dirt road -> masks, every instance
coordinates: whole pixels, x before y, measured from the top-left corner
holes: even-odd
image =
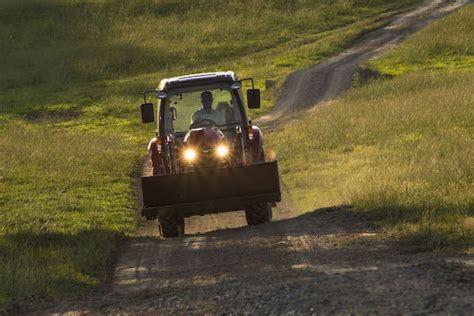
[[[431,253],[404,253],[388,240],[380,237],[377,230],[371,229],[364,217],[350,212],[343,208],[329,208],[289,219],[280,220],[257,227],[243,227],[191,235],[171,240],[158,239],[154,236],[138,236],[126,246],[117,266],[115,278],[110,286],[81,301],[43,302],[43,312],[76,314],[85,313],[194,314],[309,314],[313,313],[406,314],[432,313],[447,314],[469,314],[474,308],[474,261],[469,257]],[[14,312],[37,311],[38,303],[30,305],[20,303]],[[192,225],[198,229],[199,221]],[[220,221],[215,227],[224,226]]]
[[[275,212],[275,221],[256,227],[246,227],[243,213],[232,213],[187,219],[187,236],[166,240],[159,238],[156,223],[141,222],[137,235],[123,246],[115,270],[113,281],[83,300],[24,302],[11,305],[7,312],[16,313],[32,312],[69,314],[88,313],[200,314],[207,313],[269,314],[347,313],[410,314],[428,313],[471,314],[474,308],[474,260],[470,257],[452,254],[426,253],[411,253],[399,248],[369,224],[365,218],[341,207],[328,208],[297,216],[288,197],[284,195],[284,201]],[[349,87],[351,75],[359,63],[386,51],[433,19],[442,16],[467,2],[427,1],[417,9],[401,15],[387,27],[368,34],[345,52],[310,69],[299,71],[288,77],[274,111],[259,121],[264,124],[277,121],[281,116],[297,109],[306,109],[318,102],[330,100]]]
[[[382,55],[397,46],[409,36],[434,20],[444,16],[464,5],[469,4],[471,0],[448,1],[444,0],[428,0],[422,5],[415,9],[400,15],[396,19],[386,26],[364,35],[351,47],[338,55],[322,62],[310,68],[294,72],[287,77],[283,85],[280,95],[272,112],[256,120],[260,125],[271,125],[267,130],[279,128],[280,124],[288,122],[288,117],[301,116],[301,110],[309,109],[319,103],[332,100],[342,92],[351,87],[353,75],[361,63]],[[283,116],[285,120],[280,120]]]

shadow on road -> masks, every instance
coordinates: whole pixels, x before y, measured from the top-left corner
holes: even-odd
[[[180,313],[193,314],[230,312],[237,313],[288,313],[293,311],[301,313],[342,313],[353,312],[376,313],[382,311],[390,313],[419,312],[461,312],[472,308],[473,270],[469,265],[469,258],[458,256],[427,253],[411,254],[400,253],[389,240],[382,238],[363,215],[345,207],[332,207],[254,227],[242,227],[189,235],[174,239],[164,239],[157,237],[137,237],[129,240],[126,252],[119,258],[113,283],[86,298],[53,303],[49,301],[42,307],[45,312],[142,313]],[[28,312],[28,304],[23,304],[21,312]]]

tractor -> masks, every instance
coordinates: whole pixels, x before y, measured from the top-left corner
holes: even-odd
[[[232,71],[196,74],[164,79],[160,83],[158,89],[143,92],[144,103],[140,107],[142,123],[158,122],[156,136],[149,142],[148,149],[152,167],[152,175],[141,177],[143,200],[142,216],[149,220],[158,220],[163,237],[168,238],[184,235],[185,217],[235,211],[244,211],[248,225],[256,225],[268,222],[272,219],[272,209],[281,199],[281,194],[277,161],[265,153],[263,146],[263,135],[259,128],[248,120],[242,91],[243,82],[250,82],[253,87],[246,90],[247,105],[250,110],[260,108],[260,89],[255,89],[253,78],[239,79]],[[153,103],[147,101],[151,94],[157,101],[156,113]]]

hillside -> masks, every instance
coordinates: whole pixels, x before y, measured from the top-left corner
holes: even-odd
[[[419,1],[412,0],[399,1],[395,4],[389,0],[343,1],[175,1],[171,0],[153,1],[4,1],[0,10],[0,33],[2,62],[0,66],[0,132],[0,249],[0,302],[31,295],[60,296],[80,295],[110,277],[108,269],[120,237],[132,234],[136,225],[136,206],[132,175],[141,156],[146,155],[146,143],[154,131],[139,125],[137,111],[141,90],[156,86],[161,78],[171,75],[209,70],[233,69],[242,76],[253,75],[259,79],[258,86],[263,88],[263,79],[280,81],[293,70],[307,66],[343,49],[364,33],[388,22],[387,18]],[[262,112],[254,112],[256,116],[270,109],[278,89],[263,92],[268,96]]]
[[[473,184],[474,148],[474,94],[472,90],[474,74],[473,54],[474,38],[470,27],[474,22],[474,5],[470,5],[447,17],[434,22],[387,55],[362,66],[373,74],[364,80],[357,76],[357,87],[335,101],[310,111],[306,117],[292,122],[282,130],[271,135],[271,144],[279,154],[283,179],[294,201],[304,212],[322,207],[345,204],[352,206],[354,212],[368,214],[387,232],[407,246],[418,250],[449,249],[472,253],[474,202]]]

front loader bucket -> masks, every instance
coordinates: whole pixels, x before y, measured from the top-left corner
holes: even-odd
[[[143,207],[143,216],[152,217],[164,212],[175,212],[183,216],[200,215],[228,211],[238,210],[254,204],[268,202],[276,202],[281,200],[279,177],[277,161],[268,162],[242,166],[195,170],[190,172],[147,177],[142,177]]]

